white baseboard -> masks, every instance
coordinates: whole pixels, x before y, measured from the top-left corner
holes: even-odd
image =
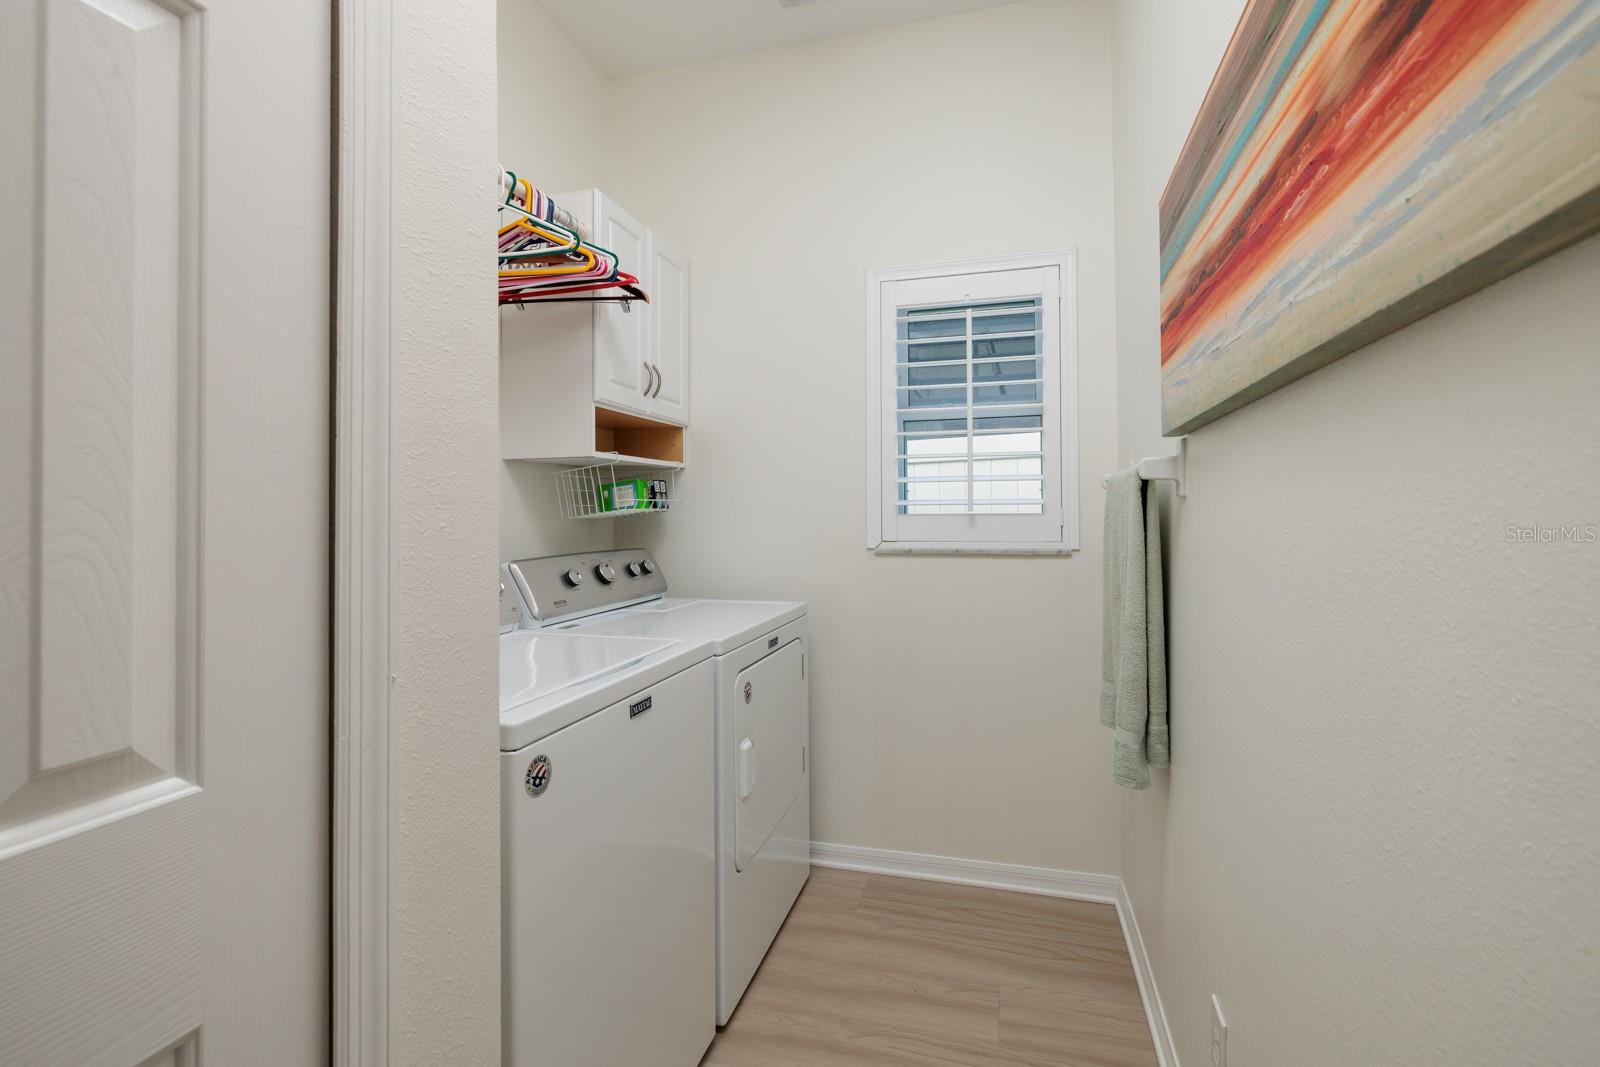
[[[1111,904],[1116,907],[1151,1030],[1160,1067],[1180,1067],[1149,960],[1126,887],[1117,876],[815,842],[810,853],[815,866],[1021,892]]]
[[[856,871],[1115,904],[1119,895],[1120,879],[1114,876],[902,852],[814,842],[811,847],[813,865]]]
[[[1169,1026],[1153,971],[1139,927],[1131,899],[1123,882],[1118,878],[1117,910],[1144,1005],[1150,1030],[1152,1034],[1160,1067],[1180,1067]]]

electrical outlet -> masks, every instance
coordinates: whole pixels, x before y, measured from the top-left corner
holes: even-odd
[[[1211,998],[1212,1014],[1212,1029],[1211,1060],[1213,1067],[1226,1067],[1227,1059],[1227,1025],[1219,998],[1214,993]]]

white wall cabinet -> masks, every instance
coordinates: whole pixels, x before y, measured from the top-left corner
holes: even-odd
[[[500,391],[502,458],[585,464],[614,453],[667,466],[682,465],[689,408],[689,263],[599,189],[556,196],[557,202],[588,228],[591,242],[618,255],[621,270],[637,275],[651,302],[633,302],[627,311],[617,303],[531,305],[502,311]]]
[[[557,203],[571,211],[589,230],[592,242],[617,254],[622,270],[636,275],[651,299],[649,304],[634,303],[625,310],[620,304],[600,303],[592,305],[594,402],[609,408],[682,425],[688,420],[688,264],[634,217],[597,188],[556,196]]]

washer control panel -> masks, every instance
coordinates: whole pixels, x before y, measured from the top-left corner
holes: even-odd
[[[637,548],[516,560],[504,565],[503,583],[508,594],[514,592],[522,610],[522,626],[536,628],[557,621],[663,597],[667,590],[666,578],[653,558],[643,549]]]

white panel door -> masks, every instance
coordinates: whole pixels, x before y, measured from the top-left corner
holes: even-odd
[[[688,420],[689,327],[689,277],[687,261],[652,235],[650,306],[652,341],[647,357],[658,378],[650,403],[650,417],[687,426]]]
[[[327,1053],[328,498],[329,7],[313,0],[258,5],[236,0],[17,0],[0,10],[0,298],[0,892],[0,1065],[315,1064]]]
[[[594,308],[594,366],[596,402],[604,406],[644,414],[649,410],[649,396],[655,382],[644,366],[649,335],[649,304],[595,303]],[[647,232],[639,222],[603,194],[595,192],[593,239],[602,247],[617,254],[621,270],[638,276],[647,294],[654,296],[649,270]]]

